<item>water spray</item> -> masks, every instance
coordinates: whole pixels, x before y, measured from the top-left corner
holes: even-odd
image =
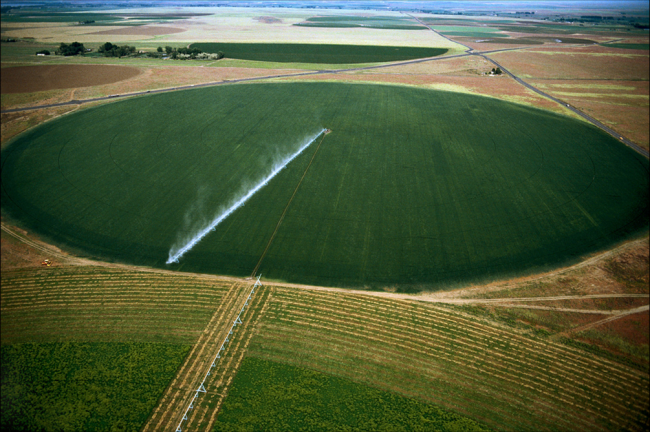
[[[168,259],[165,264],[177,263],[181,257],[193,247],[220,223],[241,206],[263,187],[293,160],[315,141],[321,134],[329,132],[327,129],[322,129],[311,139],[298,150],[294,153],[283,160],[272,172],[253,187],[242,197],[231,206],[216,217],[212,221],[209,225],[200,231],[183,246],[174,252],[174,247],[170,250]]]

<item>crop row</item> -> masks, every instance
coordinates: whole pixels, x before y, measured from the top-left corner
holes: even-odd
[[[474,320],[450,310],[384,299],[367,299],[354,295],[295,292],[280,288],[271,304],[261,332],[252,345],[251,352],[255,356],[308,366],[437,403],[483,421],[494,427],[513,429],[553,429],[562,424],[565,429],[577,424],[589,429],[638,427],[648,400],[648,377],[611,362],[553,343],[524,336],[513,330]]]
[[[562,370],[552,370],[550,365],[546,364],[541,369],[538,362],[531,361],[526,358],[518,358],[513,355],[504,355],[499,352],[503,345],[489,345],[483,341],[465,340],[460,336],[455,338],[436,331],[410,332],[402,326],[397,325],[400,334],[393,336],[386,336],[393,340],[388,342],[398,346],[407,342],[413,343],[412,348],[417,349],[421,344],[423,338],[432,338],[436,343],[424,343],[438,350],[445,349],[465,352],[466,358],[478,359],[475,352],[478,348],[485,354],[492,356],[494,360],[495,371],[504,373],[517,368],[521,370],[519,380],[525,386],[531,388],[538,385],[553,386],[563,390],[563,395],[570,397],[585,397],[579,392],[575,391],[572,385],[577,384],[590,383],[589,378],[578,380]],[[342,331],[366,336],[372,339],[374,334],[382,330],[382,323],[364,324],[373,321],[369,319],[357,318],[358,315],[348,316],[329,314],[319,317],[318,323],[312,323],[313,312],[300,311],[298,307],[295,315],[304,322],[310,325],[317,325],[323,322],[338,323],[342,321],[351,322],[351,326],[338,324]],[[589,388],[590,391],[597,391],[607,394],[608,387],[602,385],[598,388]],[[566,384],[567,388],[561,388]]]
[[[246,353],[248,347],[256,329],[268,305],[267,300],[270,294],[268,289],[260,288],[249,303],[248,307],[241,316],[242,324],[236,328],[219,360],[215,364],[205,384],[207,394],[202,394],[196,402],[195,407],[188,415],[188,420],[183,424],[188,430],[199,431],[211,431],[225,397]]]
[[[158,430],[169,427],[173,424],[178,424],[201,382],[212,361],[220,347],[221,342],[225,337],[237,315],[246,300],[251,287],[241,284],[234,284],[224,297],[179,370],[176,376],[167,389],[143,430]]]
[[[495,341],[504,344],[517,344],[517,348],[524,356],[534,352],[539,355],[546,356],[550,359],[561,358],[565,364],[571,364],[575,366],[574,373],[581,373],[585,367],[593,369],[596,374],[610,379],[610,385],[617,386],[620,381],[635,383],[638,379],[638,372],[625,369],[604,359],[592,358],[585,358],[583,352],[563,346],[551,345],[544,341],[532,339],[511,331],[504,333],[494,329],[493,325],[484,325],[476,317],[467,315],[460,312],[425,304],[401,302],[402,308],[395,309],[395,301],[378,298],[371,298],[361,295],[347,295],[343,298],[336,298],[319,293],[314,293],[310,296],[301,296],[299,301],[322,305],[332,305],[335,309],[339,309],[341,304],[356,308],[362,307],[366,310],[377,314],[417,325],[437,325],[441,331],[453,332],[459,330],[470,337],[474,335],[482,338],[487,334],[493,336]],[[291,293],[284,293],[285,296],[291,296]]]
[[[2,272],[1,305],[2,343],[18,343],[44,341],[69,341],[73,340],[96,341],[145,341],[193,343],[205,327],[216,306],[222,299],[229,286],[220,281],[184,276],[151,275],[130,271],[116,271],[104,272],[92,267]]]

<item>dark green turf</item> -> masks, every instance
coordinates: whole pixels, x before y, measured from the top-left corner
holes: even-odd
[[[138,343],[51,343],[47,344],[29,344],[3,345],[1,352],[1,364],[2,406],[1,427],[3,431],[139,431],[189,350],[189,345],[148,344]]]
[[[327,64],[339,64],[372,63],[398,61],[439,56],[447,52],[447,49],[436,48],[382,46],[342,45],[312,44],[283,44],[261,43],[196,43],[191,45],[205,52],[212,53],[223,52],[226,58],[260,61]]]
[[[273,431],[425,431],[487,431],[487,428],[470,419],[428,404],[347,380],[298,367],[250,357],[244,359],[223,406],[214,428],[214,432]]]
[[[648,227],[648,161],[592,125],[540,110],[477,96],[396,86],[330,83],[286,83],[225,86],[162,94],[121,101],[67,115],[20,135],[2,154],[2,211],[53,241],[111,259],[172,269],[246,276],[254,270],[317,146],[308,148],[244,206],[229,217],[175,265],[165,266],[171,246],[192,235],[244,190],[270,172],[273,161],[296,150],[300,144],[323,127],[331,128],[294,198],[259,270],[265,277],[303,283],[363,287],[399,286],[403,289],[437,288],[561,265]]]
[[[622,49],[641,50],[650,50],[650,44],[636,43],[613,43],[609,44],[601,44],[602,46]]]

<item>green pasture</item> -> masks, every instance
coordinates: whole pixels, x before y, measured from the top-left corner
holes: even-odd
[[[385,46],[341,45],[315,44],[284,44],[262,43],[196,43],[191,45],[205,52],[212,53],[223,52],[226,58],[235,59],[287,63],[353,64],[358,63],[373,63],[399,61],[438,56],[446,53],[448,49],[440,48],[432,48]]]
[[[489,430],[473,420],[428,404],[393,393],[372,388],[366,385],[303,368],[248,356],[243,362],[230,389],[214,428],[215,432],[228,432],[257,430],[312,431],[452,431],[484,431]]]
[[[609,47],[621,49],[642,50],[650,50],[650,44],[636,43],[611,43],[607,44],[600,44],[605,47]]]
[[[287,83],[224,86],[140,97],[83,110],[32,129],[12,141],[2,153],[2,212],[48,239],[80,253],[118,261],[176,270],[250,276],[274,236],[258,270],[265,278],[321,285],[380,288],[391,285],[403,290],[437,289],[544,269],[563,264],[636,234],[648,226],[648,161],[595,127],[549,112],[477,96],[396,86],[330,83]],[[182,257],[178,264],[166,265],[172,246],[180,247],[272,170],[281,159],[292,153],[324,127],[333,131],[311,146]]]
[[[500,29],[489,27],[480,27],[458,26],[434,26],[435,30],[445,35],[452,36],[478,37],[483,38],[489,38],[493,37],[500,38],[508,38],[509,36],[503,33],[499,33]]]
[[[364,17],[358,16],[324,16],[320,17],[313,17],[309,18],[304,22],[294,24],[295,26],[314,27],[323,27],[344,28],[361,27],[377,29],[414,30],[427,30],[427,28],[421,25],[411,18],[401,17],[379,16]]]
[[[132,431],[141,429],[148,416],[190,349],[189,345],[121,343],[48,343],[3,345],[1,351],[1,394],[2,402],[1,429],[5,431]]]

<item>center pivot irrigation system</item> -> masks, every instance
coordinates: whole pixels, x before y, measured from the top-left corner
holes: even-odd
[[[210,375],[212,370],[216,365],[217,360],[221,358],[221,352],[225,350],[225,346],[229,339],[230,335],[232,335],[235,328],[238,324],[242,324],[241,316],[252,296],[255,292],[255,288],[263,285],[260,280],[261,276],[261,273],[257,278],[257,279],[251,290],[245,303],[242,307],[237,317],[234,321],[219,350],[214,358],[211,366],[208,370],[190,403],[177,427],[176,432],[182,432],[182,422],[188,419],[187,414],[190,410],[194,408],[194,403],[200,393],[207,393],[205,386],[205,382]]]
[[[171,249],[169,253],[169,257],[165,264],[178,263],[182,256],[193,247],[220,223],[237,209],[242,206],[259,190],[269,183],[270,180],[274,177],[316,140],[320,135],[329,133],[329,129],[322,129],[316,135],[312,137],[294,153],[287,157],[274,167],[273,171],[248,191],[228,208],[223,211],[216,217],[212,221],[209,225],[200,231],[183,246],[177,250]]]

